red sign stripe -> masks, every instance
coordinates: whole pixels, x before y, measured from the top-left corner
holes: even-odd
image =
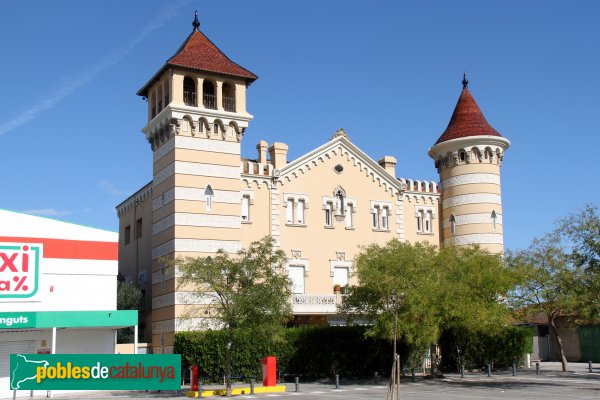
[[[101,260],[118,260],[118,242],[112,242],[88,241],[75,240],[46,238],[12,237],[8,237],[0,236],[0,242],[21,243],[25,244],[34,243],[41,243],[44,247],[43,258],[74,259]]]

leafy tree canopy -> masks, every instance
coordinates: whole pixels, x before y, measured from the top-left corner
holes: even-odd
[[[394,330],[394,318],[398,320],[397,335],[408,343],[418,348],[436,343],[442,330],[453,327],[460,327],[475,331],[493,332],[508,322],[510,313],[506,303],[501,301],[515,284],[515,276],[503,267],[502,258],[477,247],[452,247],[440,249],[425,243],[410,244],[393,239],[384,246],[375,244],[365,247],[355,259],[355,266],[359,284],[349,288],[349,294],[343,301],[342,310],[353,315],[367,316],[375,323],[370,333],[392,339]]]
[[[274,240],[270,237],[266,237],[251,244],[248,249],[241,250],[235,258],[220,250],[214,257],[206,257],[179,259],[174,262],[179,271],[178,284],[180,290],[191,292],[194,303],[201,306],[194,308],[190,317],[200,316],[213,327],[215,321],[220,321],[220,327],[225,327],[228,333],[226,365],[226,382],[228,396],[231,391],[231,372],[234,328],[242,328],[254,330],[258,334],[276,334],[291,315],[289,281],[285,272],[286,255],[283,251],[274,249]]]

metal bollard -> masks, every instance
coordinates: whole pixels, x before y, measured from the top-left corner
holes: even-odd
[[[461,364],[460,369],[461,378],[464,378],[464,364]]]
[[[516,376],[516,365],[514,362],[512,365],[512,376]]]
[[[491,375],[491,364],[487,364],[487,376],[490,377]]]
[[[540,373],[540,363],[538,362],[536,362],[536,375],[539,375]]]
[[[416,377],[415,370],[413,367],[411,373],[412,373],[412,377],[411,378],[412,382],[416,382]]]
[[[251,379],[250,382],[250,386],[251,394],[254,394],[254,379]]]
[[[339,374],[335,374],[335,388],[338,389],[339,389]]]
[[[378,372],[374,372],[374,379],[375,383],[378,383],[379,381],[379,374]]]
[[[299,378],[297,375],[295,378],[295,392],[300,392],[299,385]]]
[[[589,361],[588,364],[588,368],[590,373],[594,372],[593,371],[592,365],[592,361]]]
[[[199,378],[198,381],[198,397],[200,398],[204,397],[202,395],[203,388],[202,390],[202,382]]]

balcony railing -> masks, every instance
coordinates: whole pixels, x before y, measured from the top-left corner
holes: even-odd
[[[196,105],[196,92],[194,91],[185,91],[184,89],[184,103],[185,105],[195,107]]]
[[[326,294],[320,295],[298,294],[293,294],[291,299],[292,307],[294,313],[333,313],[337,311],[338,296]]]
[[[216,96],[212,94],[203,93],[203,104],[205,108],[212,109],[216,109]]]
[[[235,112],[235,106],[236,106],[234,97],[230,97],[224,96],[223,99],[223,107],[225,111],[234,112]]]

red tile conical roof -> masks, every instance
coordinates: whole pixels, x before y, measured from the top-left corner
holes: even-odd
[[[173,65],[205,71],[234,76],[244,78],[250,81],[256,80],[257,76],[231,60],[209,39],[203,33],[195,29],[194,30],[176,52],[174,56],[167,61],[167,65]]]
[[[463,83],[463,89],[457,103],[449,123],[446,129],[436,142],[436,145],[440,143],[459,138],[485,135],[502,137],[486,120],[484,116],[464,82]]]
[[[150,86],[158,80],[168,66],[174,66],[232,76],[242,78],[249,84],[259,77],[231,60],[209,39],[199,29],[199,23],[196,18],[194,22],[194,29],[177,51],[144,87],[136,93],[141,96],[147,97]]]

